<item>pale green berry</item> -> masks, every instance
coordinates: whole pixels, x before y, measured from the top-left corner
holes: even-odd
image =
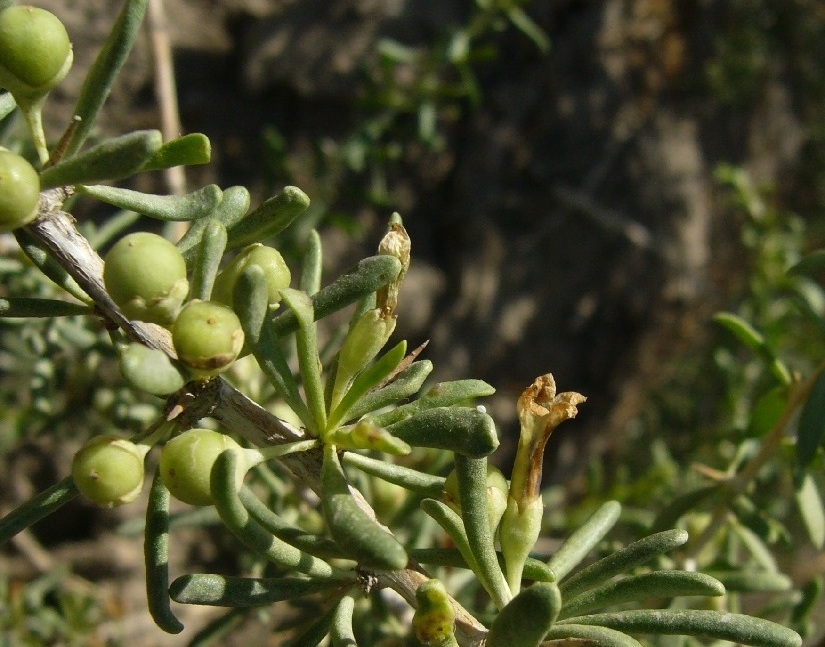
[[[55,15],[43,9],[29,6],[11,6],[0,12],[0,75],[0,81],[17,99],[20,95],[33,96],[47,92],[64,78],[72,62],[72,47],[64,25]]]
[[[240,321],[237,316],[230,308],[214,302],[194,300],[182,308],[172,328],[173,343],[179,359],[198,376],[205,377],[215,375],[229,368],[241,351],[244,341],[244,335]]]
[[[280,291],[290,286],[291,274],[281,254],[275,249],[259,243],[250,245],[243,249],[217,277],[213,288],[212,299],[228,306],[232,307],[234,287],[238,279],[247,267],[254,265],[262,268],[268,291],[268,306],[275,309],[281,300]]]
[[[165,444],[161,452],[159,466],[162,480],[173,496],[179,500],[192,505],[203,506],[212,504],[210,481],[212,467],[220,454],[227,449],[241,450],[240,445],[227,435],[208,429],[191,429],[175,437]],[[239,473],[236,485],[240,489],[243,474]]]
[[[104,507],[113,507],[134,501],[139,495],[144,481],[144,462],[145,450],[129,441],[112,435],[94,437],[76,453],[72,462],[72,477],[78,489],[86,498]]]
[[[22,157],[4,149],[0,149],[0,232],[7,232],[27,224],[36,217],[40,186],[39,177],[36,171],[29,162]]]
[[[178,249],[170,242],[161,236],[147,232],[136,232],[121,238],[106,255],[103,276],[106,290],[125,315],[129,318],[166,325],[173,322],[189,290],[184,259]]]

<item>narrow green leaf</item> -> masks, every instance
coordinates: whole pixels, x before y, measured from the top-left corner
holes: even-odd
[[[494,422],[488,414],[475,408],[465,407],[438,407],[421,411],[406,419],[387,427],[392,434],[413,446],[445,449],[473,458],[479,458],[489,455],[497,448],[499,443]]]
[[[473,553],[478,569],[476,574],[492,598],[495,605],[500,609],[508,603],[512,596],[497,558],[487,508],[488,504],[487,491],[487,458],[469,458],[458,453],[455,456],[455,466],[459,495],[459,502],[462,519],[470,548]]]
[[[343,421],[347,419],[346,415],[351,408],[372,389],[378,385],[396,369],[406,353],[407,341],[402,341],[388,351],[384,355],[358,374],[352,382],[348,390],[330,415],[328,423],[328,428],[334,428]]]
[[[94,302],[79,286],[76,282],[66,271],[39,243],[25,228],[17,228],[13,233],[24,254],[46,277],[80,301],[93,306]]]
[[[357,419],[366,414],[392,405],[417,393],[433,369],[432,361],[422,360],[413,363],[403,370],[386,385],[364,395],[348,408],[347,412],[342,416],[342,423]],[[383,419],[383,415],[378,417]]]
[[[162,134],[156,130],[144,130],[105,140],[77,155],[65,159],[42,171],[40,175],[42,189],[71,185],[87,184],[104,180],[115,180],[129,177],[140,171],[144,164],[162,148]]]
[[[596,609],[653,598],[668,598],[686,596],[708,596],[712,597],[724,595],[726,587],[708,574],[678,571],[657,571],[628,577],[604,584],[572,598],[565,596],[564,606],[559,616],[560,619],[578,616]]]
[[[401,269],[401,265],[397,258],[387,255],[376,255],[360,261],[352,272],[342,275],[331,284],[312,296],[313,313],[317,321],[322,319],[372,293],[397,277]],[[277,316],[273,321],[273,330],[280,337],[297,330],[299,326],[295,313],[290,311]]]
[[[69,476],[42,492],[29,499],[0,519],[0,546],[23,530],[51,514],[77,496],[79,493],[71,476]]]
[[[822,550],[825,546],[825,513],[822,499],[814,477],[810,474],[805,474],[795,492],[795,499],[809,538],[815,549]]]
[[[239,493],[239,497],[242,503],[252,516],[268,531],[281,540],[292,545],[306,553],[324,559],[344,557],[342,552],[334,542],[327,538],[310,533],[288,522],[266,506],[248,487],[244,486]]]
[[[651,532],[657,532],[672,528],[681,517],[720,492],[722,487],[718,484],[711,484],[691,491],[685,494],[678,496],[669,503],[659,512],[650,529]]]
[[[263,270],[259,265],[251,265],[246,267],[235,283],[232,298],[233,309],[237,313],[242,325],[245,337],[245,343],[253,354],[260,341],[261,332],[269,312],[269,290]]]
[[[410,549],[409,554],[410,558],[421,564],[427,564],[470,569],[469,565],[458,549],[448,548],[444,549],[438,548],[427,548],[425,549]],[[555,582],[555,575],[542,560],[535,558],[528,558],[525,563],[523,573],[523,579],[540,582]],[[501,552],[497,550],[497,556],[500,566],[504,566],[504,560]]]
[[[344,595],[337,605],[333,618],[332,626],[330,631],[333,647],[358,647],[355,639],[352,622],[354,607],[354,599],[353,595],[348,593]]]
[[[519,6],[513,6],[507,10],[507,17],[514,26],[532,41],[541,52],[545,54],[550,50],[550,41],[546,32]]]
[[[779,572],[778,565],[771,549],[764,539],[750,528],[742,523],[734,523],[730,526],[732,531],[740,541],[742,546],[760,566],[762,570],[773,573]],[[738,497],[734,503],[742,500],[745,497]],[[749,500],[745,499],[748,503],[752,503]]]
[[[197,259],[194,265],[190,290],[191,298],[206,301],[210,300],[213,287],[227,243],[227,234],[225,226],[220,222],[209,218],[200,242]]]
[[[268,578],[237,577],[214,574],[187,574],[176,579],[169,588],[169,595],[178,603],[227,607],[248,607],[267,606],[277,602],[301,597],[342,586],[339,581],[324,579],[311,579],[295,577]]]
[[[93,127],[97,114],[105,102],[108,95],[140,32],[140,28],[146,11],[148,0],[125,0],[122,9],[103,46],[86,76],[76,105],[72,114],[80,117],[79,127],[74,131],[67,147],[66,158],[70,157],[78,151]]]
[[[146,514],[144,545],[145,573],[148,609],[157,626],[168,633],[175,634],[179,633],[185,628],[171,610],[169,602],[169,573],[168,569],[169,547],[169,510],[170,494],[160,476],[160,472],[156,469],[150,490]]]
[[[825,440],[825,372],[821,372],[816,378],[808,398],[802,406],[797,429],[797,437],[796,450],[797,464],[804,469],[810,463]]]
[[[643,647],[640,642],[624,633],[603,627],[588,625],[562,624],[555,624],[546,635],[545,640],[552,641],[570,639],[584,640],[586,644],[593,644],[599,647]]]
[[[330,533],[341,550],[364,567],[385,570],[396,570],[404,568],[408,561],[406,551],[394,536],[384,529],[362,509],[354,499],[334,446],[327,444],[324,448],[324,455],[321,476],[321,490],[322,510]]]
[[[322,263],[323,259],[321,239],[317,231],[314,229],[309,232],[301,260],[302,268],[299,286],[301,290],[312,296],[320,290],[321,284],[323,267]]]
[[[253,353],[262,371],[278,393],[311,433],[318,433],[314,429],[314,420],[310,411],[300,394],[299,388],[280,346],[280,341],[271,320],[264,319],[258,333],[258,339],[251,342]],[[253,312],[249,311],[241,316],[242,326],[244,319],[248,320],[247,326],[254,327]],[[256,307],[260,310],[263,302],[259,300]],[[265,296],[262,291],[258,298]]]
[[[177,166],[186,166],[208,164],[211,159],[211,144],[209,139],[206,135],[199,133],[192,133],[165,143],[142,167],[141,171],[151,171],[165,169]]]
[[[275,564],[285,568],[297,570],[310,576],[322,579],[349,579],[351,575],[339,571],[322,560],[307,554],[295,547],[273,536],[252,518],[242,503],[236,490],[236,475],[238,467],[237,454],[232,450],[225,450],[213,464],[210,481],[214,504],[226,526],[237,538],[249,548]]]
[[[398,456],[408,455],[412,450],[411,446],[402,440],[392,435],[385,429],[374,424],[367,418],[352,425],[341,427],[331,427],[324,435],[325,441],[335,445],[342,450],[361,450],[382,452]]]
[[[825,271],[825,249],[818,249],[806,255],[796,264],[788,270],[788,274],[809,276],[813,278],[819,278],[822,272]]]
[[[280,192],[266,201],[229,229],[228,249],[235,249],[253,243],[260,242],[273,237],[288,227],[294,219],[306,210],[310,203],[309,197],[297,187],[287,186]]]
[[[45,299],[21,297],[0,298],[0,318],[56,317],[94,314],[93,310],[87,305],[52,299]]]
[[[748,436],[760,438],[766,435],[779,421],[787,405],[789,393],[787,386],[779,385],[762,394],[756,401],[751,414],[748,429]]]
[[[330,632],[337,609],[337,605],[312,622],[300,635],[283,643],[283,647],[318,647],[324,639]]]
[[[448,535],[462,556],[465,562],[474,573],[478,571],[478,566],[469,544],[466,532],[460,516],[442,501],[435,499],[428,498],[422,500],[420,504],[421,509],[438,523]]]
[[[122,188],[98,185],[77,185],[77,191],[123,209],[132,210],[152,218],[170,221],[184,221],[195,220],[208,216],[222,200],[222,193],[217,185],[208,185],[196,191],[182,196],[172,195],[153,195]]]
[[[553,625],[560,610],[562,602],[558,587],[552,583],[536,583],[523,590],[506,605],[496,616],[487,635],[486,647],[538,647],[544,640],[547,633]]]
[[[674,529],[653,534],[631,544],[583,569],[561,583],[559,587],[566,599],[570,599],[587,590],[621,573],[627,572],[685,544],[688,539],[688,533],[683,530]]]
[[[468,379],[439,383],[430,388],[424,395],[413,402],[399,407],[376,418],[376,422],[384,426],[390,425],[424,410],[439,407],[448,407],[458,404],[472,402],[477,398],[491,396],[496,390],[487,383],[481,380]]]
[[[326,410],[317,342],[317,332],[312,301],[305,293],[292,289],[283,289],[281,293],[284,303],[296,317],[299,326],[296,335],[296,344],[299,368],[302,383],[304,387],[308,408],[312,417],[313,424],[310,431],[319,436],[326,428]]]
[[[376,459],[353,452],[347,452],[342,455],[342,463],[356,467],[366,473],[409,490],[431,497],[440,496],[443,491],[445,478],[440,476],[432,475],[413,469],[394,464],[385,460]]]
[[[559,621],[559,624],[575,624],[607,627],[618,631],[650,634],[683,635],[699,636],[730,641],[755,647],[801,647],[801,637],[795,632],[778,624],[763,619],[740,614],[698,610],[629,610],[619,612],[582,616]]]
[[[763,353],[765,345],[765,340],[762,334],[740,316],[729,312],[719,312],[713,316],[713,320],[718,323],[736,337],[741,343],[754,352]]]
[[[617,501],[608,501],[589,517],[585,523],[578,529],[561,545],[553,556],[548,560],[547,564],[559,580],[563,579],[601,540],[617,522],[622,507]]]
[[[209,221],[214,219],[228,228],[240,220],[248,210],[251,200],[250,192],[243,186],[231,186],[224,189],[219,203],[208,217],[197,220],[191,222],[187,231],[176,244],[183,256],[189,267],[194,260],[201,238]]]
[[[793,585],[792,581],[785,575],[780,573],[761,570],[744,570],[722,571],[710,570],[706,573],[719,580],[728,592],[747,593],[771,593],[789,591]]]

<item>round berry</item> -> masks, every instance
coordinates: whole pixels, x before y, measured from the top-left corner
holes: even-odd
[[[36,217],[40,188],[39,177],[36,171],[29,162],[22,157],[7,150],[0,149],[0,232],[6,232],[25,225]]]
[[[281,254],[275,249],[259,243],[250,245],[243,249],[217,277],[214,285],[212,299],[231,307],[233,303],[233,294],[235,283],[246,268],[252,265],[256,265],[262,269],[266,280],[269,296],[268,301],[270,308],[276,308],[281,299],[279,291],[290,286],[291,274]]]
[[[175,437],[165,444],[161,452],[159,466],[162,480],[173,496],[179,500],[192,505],[203,506],[212,504],[210,484],[211,469],[219,455],[227,449],[242,450],[239,444],[227,435],[208,429],[191,429]],[[239,490],[243,476],[241,472],[236,484]]]
[[[11,6],[0,12],[0,66],[7,72],[3,76],[11,76],[14,80],[6,85],[15,85],[15,79],[24,90],[38,89],[45,92],[53,87],[65,76],[71,63],[72,49],[70,40],[63,24],[55,15],[43,9],[29,6]],[[8,87],[12,94],[17,94],[18,88]]]
[[[235,313],[229,308],[217,302],[194,300],[182,308],[172,327],[172,340],[179,359],[197,375],[204,377],[215,375],[227,369],[239,355],[244,343],[244,335],[240,321]]]
[[[142,488],[144,477],[144,451],[132,442],[112,435],[94,437],[75,454],[72,464],[72,477],[79,491],[87,498],[103,507],[113,507],[134,501],[139,495]]]
[[[127,317],[168,326],[174,320],[189,290],[184,259],[177,247],[163,237],[147,232],[137,232],[128,235],[119,240],[106,255],[103,276],[106,290]]]

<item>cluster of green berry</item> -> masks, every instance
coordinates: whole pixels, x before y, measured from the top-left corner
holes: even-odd
[[[132,386],[156,395],[168,395],[181,388],[188,377],[198,380],[208,379],[228,369],[244,348],[244,333],[240,320],[231,307],[235,283],[244,270],[255,266],[265,280],[270,308],[275,310],[280,300],[280,291],[289,286],[292,274],[277,249],[255,243],[243,249],[215,276],[210,300],[188,299],[189,291],[186,263],[180,250],[165,238],[149,232],[137,232],[122,237],[106,255],[103,276],[106,291],[129,319],[168,326],[181,371],[164,354],[137,343],[126,344],[120,350],[122,371]],[[77,488],[89,499],[105,507],[134,501],[140,493],[144,477],[143,460],[152,445],[135,443],[113,436],[93,438],[75,455],[72,471]],[[193,429],[165,443],[161,457],[161,473],[168,488],[180,500],[195,505],[210,505],[209,476],[214,459],[225,449],[242,449],[230,436],[205,429]]]

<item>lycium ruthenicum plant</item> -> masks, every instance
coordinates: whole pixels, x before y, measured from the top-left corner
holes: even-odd
[[[318,645],[330,636],[333,645],[377,644],[394,638],[435,646],[529,647],[572,640],[605,645],[639,645],[631,633],[697,636],[767,647],[797,647],[800,635],[774,622],[724,610],[693,608],[685,596],[723,597],[725,586],[709,575],[675,569],[665,556],[687,542],[687,532],[669,528],[638,540],[579,570],[574,570],[618,521],[621,506],[607,501],[549,556],[534,553],[545,512],[540,489],[544,447],[555,427],[574,416],[585,398],[576,392],[557,393],[552,375],[540,376],[517,401],[521,435],[510,482],[487,462],[499,443],[494,422],[476,401],[494,390],[481,380],[459,380],[422,388],[433,365],[403,341],[387,345],[394,329],[399,291],[410,262],[410,242],[399,216],[394,215],[376,253],[322,288],[322,251],[317,233],[310,235],[296,281],[276,250],[263,245],[307,209],[309,198],[291,186],[250,211],[250,195],[243,187],[208,187],[184,196],[149,195],[97,183],[176,165],[208,162],[210,142],[200,134],[164,142],[156,131],[141,131],[83,146],[91,126],[138,32],[147,1],[127,0],[83,87],[73,122],[56,146],[47,149],[39,123],[45,97],[71,62],[71,47],[62,41],[53,16],[0,2],[0,78],[10,94],[0,96],[4,116],[17,108],[25,113],[40,160],[34,172],[12,172],[28,163],[5,150],[4,195],[21,198],[2,203],[4,223],[36,266],[67,293],[60,299],[9,297],[0,302],[5,317],[87,316],[104,322],[127,383],[136,390],[166,398],[155,420],[133,438],[94,437],[75,455],[71,475],[0,519],[1,543],[80,494],[103,507],[133,503],[143,488],[145,456],[160,453],[148,496],[144,543],[148,608],[159,628],[174,634],[184,629],[171,602],[231,607],[234,611],[305,597],[313,606],[289,645]],[[214,506],[222,524],[258,562],[255,575],[184,574],[169,582],[170,495],[194,506]],[[158,219],[190,222],[188,232],[174,244],[146,231],[128,235],[113,245],[104,263],[64,209],[74,193]],[[317,323],[347,306],[354,306],[348,328],[322,345]],[[291,484],[316,494],[318,511],[299,513],[283,497]],[[405,627],[403,610],[391,621],[383,591],[392,589],[414,610]],[[681,600],[673,607],[635,608],[648,598]],[[397,514],[377,517],[384,496]],[[51,58],[26,59],[43,46]],[[40,38],[54,30],[54,41]]]

